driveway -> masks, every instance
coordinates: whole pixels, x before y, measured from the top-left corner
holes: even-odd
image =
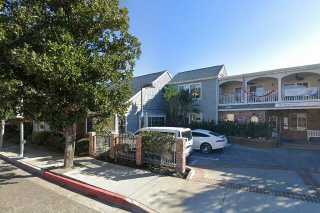
[[[212,168],[216,166],[224,166],[247,167],[267,167],[283,169],[290,170],[309,169],[311,171],[320,172],[320,151],[301,150],[295,149],[276,148],[272,149],[258,149],[246,147],[235,144],[228,147],[223,151],[216,151],[210,154],[205,154],[198,152],[194,152],[190,160],[191,165],[198,166],[196,167]]]
[[[246,191],[251,192],[266,194],[283,197],[294,198],[298,200],[305,200],[320,203],[320,151],[310,151],[280,148],[270,149],[258,149],[245,147],[238,145],[231,145],[223,151],[216,151],[210,154],[203,154],[198,152],[194,152],[188,161],[189,165],[194,171],[191,177],[191,181],[207,183],[223,186],[233,189],[242,189]]]

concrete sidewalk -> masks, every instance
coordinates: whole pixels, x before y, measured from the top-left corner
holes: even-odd
[[[260,212],[316,212],[320,211],[320,204],[317,202],[308,202],[291,198],[260,193],[249,192],[240,188],[235,188],[225,187],[218,184],[195,182],[173,177],[161,176],[152,173],[148,171],[126,167],[99,161],[89,157],[75,158],[76,167],[70,170],[58,169],[54,168],[63,164],[63,156],[55,153],[52,153],[42,149],[33,149],[27,146],[26,147],[25,159],[16,159],[40,168],[52,168],[53,171],[64,175],[110,191],[124,195],[139,202],[152,209],[159,212]],[[15,160],[17,156],[14,146],[0,153]]]

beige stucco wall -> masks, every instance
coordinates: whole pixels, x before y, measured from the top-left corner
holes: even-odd
[[[241,89],[242,85],[241,82],[227,82],[223,84],[220,87],[220,94],[223,95],[227,95],[234,94],[235,90],[235,88],[239,88],[240,87]]]
[[[250,86],[256,86],[260,87],[260,86],[264,88],[266,90],[277,90],[278,82],[277,84],[277,79],[267,78],[258,78],[260,79],[255,79],[248,82],[248,90],[251,91],[249,90]]]

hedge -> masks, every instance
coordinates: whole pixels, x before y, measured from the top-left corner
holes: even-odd
[[[272,128],[269,124],[265,123],[246,123],[224,122],[220,122],[216,125],[212,120],[211,122],[207,122],[193,123],[188,126],[189,128],[194,129],[205,129],[213,131],[228,136],[233,136],[244,137],[257,138],[262,137],[267,138],[271,138],[272,136]]]
[[[42,132],[37,132],[33,133],[32,138],[32,143],[38,145],[42,145],[52,149],[58,152],[63,153],[65,148],[65,141],[64,136],[58,133],[48,131],[44,131]],[[75,147],[75,154],[78,155],[88,154],[89,152],[89,140],[87,139],[83,139],[78,141],[77,140]]]

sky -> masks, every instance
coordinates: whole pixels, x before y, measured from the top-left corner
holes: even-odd
[[[130,32],[139,38],[141,45],[142,53],[136,64],[134,75],[136,76],[160,71],[167,70],[173,75],[179,72],[211,66],[224,64],[229,75],[254,72],[286,67],[320,63],[320,0],[185,0],[120,0],[121,4],[128,8],[130,20]]]

